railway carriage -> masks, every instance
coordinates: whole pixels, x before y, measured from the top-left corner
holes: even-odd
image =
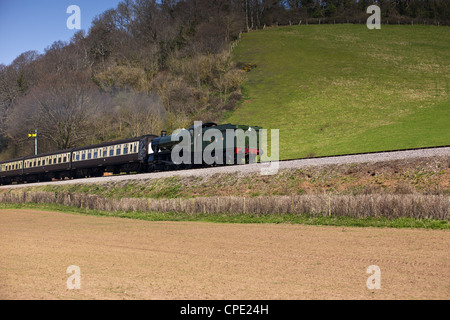
[[[0,184],[9,184],[15,182],[20,183],[24,180],[22,179],[23,171],[23,158],[21,159],[14,159],[0,162]]]
[[[65,151],[59,151],[55,153],[48,153],[35,156],[30,156],[23,159],[23,179],[28,182],[45,181],[50,181],[55,178],[58,179],[66,177],[70,177],[70,157],[71,153],[70,149]]]
[[[147,135],[138,138],[134,138],[111,142],[104,143],[85,147],[76,148],[72,150],[72,170],[77,178],[93,176],[102,176],[105,172],[118,173],[143,172],[146,168],[145,160],[149,143],[157,136],[151,135]]]

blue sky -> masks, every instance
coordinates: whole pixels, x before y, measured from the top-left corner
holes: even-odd
[[[41,53],[54,42],[60,40],[65,41],[69,41],[74,34],[79,30],[74,29],[72,30],[68,29],[66,24],[71,14],[66,13],[67,9],[70,5],[77,5],[81,11],[81,29],[86,31],[90,28],[92,20],[96,15],[100,14],[108,9],[116,8],[120,0],[0,0],[0,64],[10,64],[17,56],[26,51],[35,50]]]

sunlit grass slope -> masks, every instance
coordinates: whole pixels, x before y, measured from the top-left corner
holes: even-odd
[[[387,150],[429,146],[450,145],[450,28],[434,26],[382,26],[381,30],[370,30],[364,25],[305,25],[299,26],[271,28],[247,33],[233,53],[234,60],[238,62],[254,63],[258,66],[251,70],[243,87],[244,100],[233,113],[229,114],[223,121],[244,124],[258,125],[268,129],[280,129],[280,155],[282,159]]]

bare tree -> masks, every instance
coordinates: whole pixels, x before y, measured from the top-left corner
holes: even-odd
[[[46,82],[32,89],[29,94],[18,101],[8,119],[8,133],[15,141],[22,142],[26,134],[37,129],[41,138],[48,141],[48,149],[66,149],[80,144],[92,133],[91,126],[92,121],[96,121],[96,112],[101,104],[105,101],[87,75],[79,72],[74,72],[63,76],[50,76]]]
[[[154,134],[159,132],[162,128],[162,117],[164,110],[162,103],[156,95],[149,95],[141,93],[121,92],[116,96],[115,101],[118,108],[118,114],[123,137],[136,137],[148,134]]]

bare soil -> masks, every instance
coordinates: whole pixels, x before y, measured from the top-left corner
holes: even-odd
[[[315,299],[450,299],[450,232],[433,230],[325,227],[281,224],[277,225],[268,224],[258,225],[195,223],[189,222],[153,222],[28,210],[0,210],[0,299],[240,299],[283,299],[292,300]],[[79,266],[81,271],[81,290],[68,290],[66,282],[70,275],[66,271],[70,265]],[[377,264],[381,271],[381,289],[367,289],[366,282],[369,277],[367,267]]]

